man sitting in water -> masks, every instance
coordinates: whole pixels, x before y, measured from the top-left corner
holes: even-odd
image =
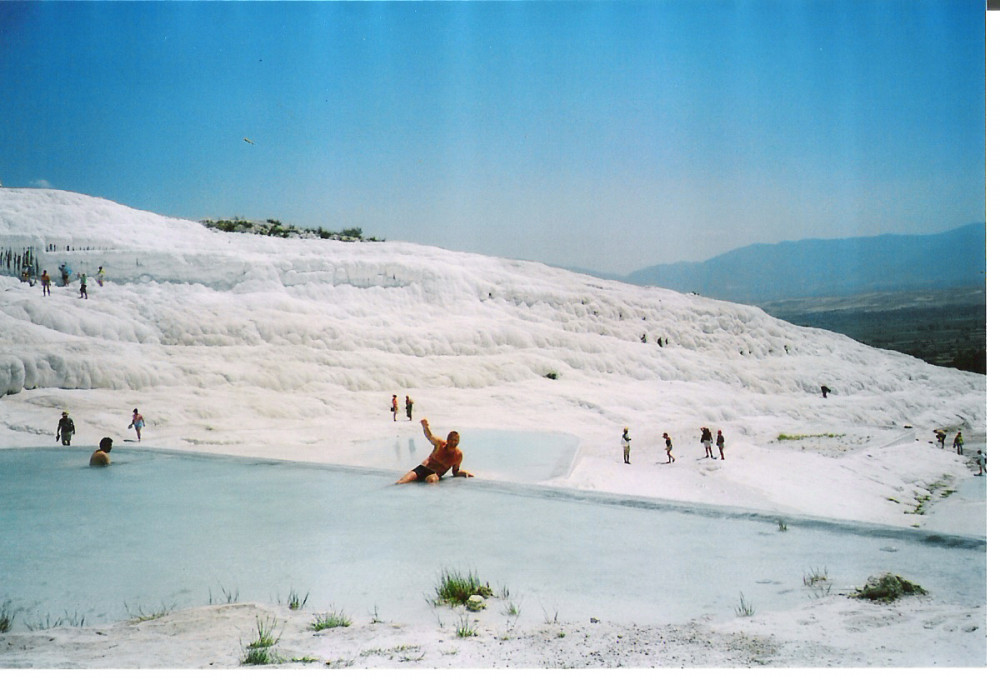
[[[111,463],[108,453],[112,450],[112,438],[106,437],[100,441],[99,447],[92,455],[89,462],[90,466],[109,466]]]
[[[425,436],[434,446],[434,450],[422,463],[399,479],[395,484],[403,484],[416,481],[423,481],[429,483],[438,482],[451,468],[453,476],[472,478],[473,474],[460,468],[463,457],[463,453],[458,447],[460,437],[458,433],[454,431],[450,432],[446,441],[436,437],[431,433],[427,419],[421,420]]]

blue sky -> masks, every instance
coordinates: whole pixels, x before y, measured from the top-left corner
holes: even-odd
[[[0,3],[0,181],[5,186],[45,186],[90,194],[170,216],[275,218],[301,227],[360,228],[368,235],[614,273],[675,261],[699,261],[749,243],[893,233],[933,233],[985,219],[985,16],[983,0],[691,0],[611,3]]]

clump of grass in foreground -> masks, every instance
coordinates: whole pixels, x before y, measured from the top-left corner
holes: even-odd
[[[282,662],[281,658],[275,654],[273,648],[281,637],[274,634],[277,623],[276,618],[264,619],[257,617],[257,638],[246,646],[246,653],[240,663],[244,665],[264,665]]]
[[[314,631],[320,631],[332,628],[341,627],[348,627],[352,624],[352,620],[344,614],[342,610],[339,612],[333,613],[333,612],[315,616],[313,622],[309,628]]]
[[[477,575],[470,572],[467,576],[463,576],[456,571],[444,571],[441,576],[440,582],[436,589],[436,598],[433,604],[449,604],[453,606],[465,605],[471,595],[478,595],[484,598],[492,597],[493,593],[488,583],[482,585]]]
[[[928,594],[925,589],[895,574],[887,573],[878,576],[869,577],[865,586],[856,590],[850,597],[868,599],[876,602],[885,603],[892,602],[906,595]]]

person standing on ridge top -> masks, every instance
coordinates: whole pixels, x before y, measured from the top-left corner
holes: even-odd
[[[456,430],[449,433],[447,440],[442,440],[431,433],[427,418],[421,421],[425,437],[435,446],[432,452],[421,464],[405,474],[395,484],[404,484],[416,481],[422,481],[428,483],[437,483],[451,469],[453,476],[458,477],[470,478],[475,477],[471,472],[460,468],[463,458],[463,453],[458,447],[461,438]]]
[[[61,440],[63,446],[70,446],[72,434],[75,434],[75,426],[67,411],[63,411],[57,426],[56,441]]]
[[[624,464],[630,464],[630,445],[631,439],[629,435],[628,429],[629,428],[625,427],[621,438],[621,442],[623,450]]]

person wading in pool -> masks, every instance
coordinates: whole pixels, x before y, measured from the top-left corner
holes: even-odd
[[[100,441],[99,447],[92,455],[89,462],[89,466],[102,467],[112,464],[108,455],[112,449],[113,440],[107,436]]]
[[[449,433],[447,440],[443,440],[434,436],[430,431],[427,418],[421,421],[425,436],[434,446],[432,453],[418,466],[401,477],[395,484],[403,484],[418,481],[423,481],[429,483],[437,483],[451,469],[453,476],[470,478],[475,476],[470,472],[460,469],[464,453],[458,448],[460,438],[458,432],[453,431]]]

